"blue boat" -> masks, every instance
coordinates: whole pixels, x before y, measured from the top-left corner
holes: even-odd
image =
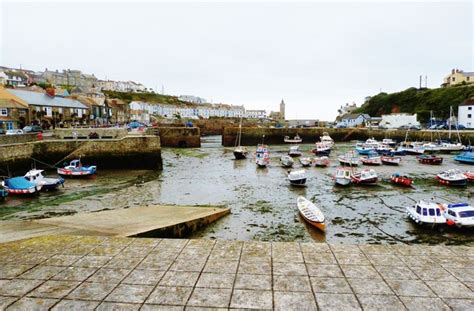
[[[375,152],[375,148],[371,147],[366,147],[356,146],[356,150],[359,155],[369,155],[369,153],[374,152]]]
[[[38,186],[42,186],[42,190],[56,190],[59,186],[63,186],[64,188],[64,179],[60,177],[58,178],[51,178],[43,176],[43,170],[31,169],[33,170],[31,170],[25,174],[25,178],[29,181],[37,185]]]
[[[34,194],[40,191],[42,187],[41,185],[36,185],[36,184],[29,181],[24,177],[23,176],[21,177],[17,177],[9,178],[5,180],[5,188],[9,194],[15,194],[22,195]]]
[[[461,163],[470,164],[474,164],[474,152],[464,152],[454,157],[454,160],[459,162]]]
[[[57,173],[62,176],[73,177],[84,177],[91,176],[95,174],[97,170],[97,167],[92,165],[90,166],[83,166],[80,159],[75,159],[77,160],[71,160],[70,165],[63,167],[65,168],[59,168],[57,169]]]

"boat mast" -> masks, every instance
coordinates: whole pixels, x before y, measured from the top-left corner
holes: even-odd
[[[450,143],[451,141],[451,133],[452,117],[452,106],[450,106],[449,124],[449,136],[448,136]]]

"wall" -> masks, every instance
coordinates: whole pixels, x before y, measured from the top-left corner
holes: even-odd
[[[79,139],[86,139],[90,133],[94,132],[98,134],[100,138],[113,138],[117,139],[125,137],[128,133],[126,129],[122,128],[66,128],[62,129],[58,128],[54,130],[54,137],[61,138],[59,139],[69,138],[69,139],[73,137],[73,132],[77,133]]]
[[[201,146],[200,135],[200,129],[196,127],[159,127],[157,128],[148,128],[145,132],[149,135],[159,135],[161,142],[161,146],[166,147],[184,147],[188,148],[199,147]]]
[[[474,128],[474,112],[473,105],[469,106],[461,105],[458,108],[458,123],[468,128]],[[471,114],[471,118],[468,118],[468,114]],[[471,110],[468,109],[471,108]]]
[[[30,133],[32,134],[12,135],[0,135],[0,145],[10,144],[23,143],[35,141],[37,140],[37,133]]]

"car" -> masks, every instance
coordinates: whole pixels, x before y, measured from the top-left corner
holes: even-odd
[[[43,128],[42,130],[41,126],[35,125],[29,125],[31,126],[26,126],[23,128],[23,132],[26,133],[38,133],[43,132]]]
[[[336,125],[336,128],[347,128],[347,125],[343,124],[340,124]]]
[[[0,128],[0,135],[4,135],[6,132],[5,130]]]
[[[439,125],[435,128],[438,129],[445,129],[448,127],[444,124],[440,124],[442,125]]]
[[[429,130],[433,130],[437,129],[438,125],[436,124],[434,124],[428,127]]]
[[[421,130],[421,127],[417,125],[413,125],[408,128],[411,130]]]
[[[131,130],[136,129],[138,129],[147,127],[146,125],[140,122],[136,121],[133,121],[128,124],[127,125],[127,129]]]
[[[21,129],[9,129],[11,130],[7,130],[6,135],[17,135],[24,134],[23,130]]]

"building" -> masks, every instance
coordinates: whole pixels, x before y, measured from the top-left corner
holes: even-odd
[[[288,126],[292,128],[297,127],[315,127],[319,126],[319,120],[314,119],[310,120],[302,120],[298,119],[300,120],[287,120]]]
[[[353,102],[352,104],[346,103],[345,105],[341,105],[340,109],[338,109],[338,117],[341,117],[347,114],[349,114],[353,112],[357,107],[356,103]]]
[[[8,78],[7,74],[3,71],[0,71],[0,85],[2,85],[2,86],[7,84],[7,80]]]
[[[12,94],[8,92],[2,87],[0,87],[0,129],[7,130],[21,128],[28,124],[29,124],[28,113],[29,106],[26,102]]]
[[[129,92],[145,92],[148,90],[147,89],[143,84],[137,83],[133,81],[122,81],[102,80],[98,80],[96,85],[100,90],[105,91]]]
[[[467,128],[474,128],[474,97],[470,97],[472,98],[467,99],[461,104],[459,105],[458,110],[458,124],[465,126]]]
[[[88,90],[95,87],[98,83],[98,79],[92,74],[85,74],[78,70],[72,70],[68,69],[61,72],[57,70],[51,71],[46,68],[42,75],[41,80],[54,85],[59,86],[63,85],[79,87],[85,90]]]
[[[255,119],[263,119],[267,118],[267,115],[265,110],[246,110],[245,112],[245,116],[246,118]]]
[[[28,81],[28,76],[24,73],[20,71],[8,70],[4,72],[7,75],[6,84],[7,85],[15,87],[24,87],[27,85]]]
[[[186,102],[197,104],[202,104],[207,103],[206,99],[197,96],[189,95],[181,95],[177,98],[180,100]]]
[[[449,87],[454,85],[463,84],[473,84],[474,82],[474,72],[465,72],[461,70],[457,69],[452,69],[451,74],[450,74],[444,78],[444,83],[440,86],[445,87]]]
[[[417,114],[409,115],[411,114],[403,113],[395,113],[391,114],[383,115],[381,117],[382,119],[379,124],[379,126],[390,129],[399,128],[403,126],[420,126],[420,124],[417,120]]]
[[[364,126],[370,123],[371,117],[367,114],[358,113],[354,114],[347,114],[342,117],[340,122],[338,122],[336,126],[339,127],[357,127]]]

